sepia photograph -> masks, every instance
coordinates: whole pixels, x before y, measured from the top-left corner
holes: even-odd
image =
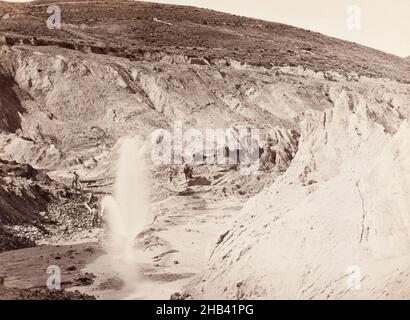
[[[37,0],[33,1],[0,1],[0,300],[155,300],[150,314],[186,318],[203,315],[255,316],[256,301],[306,300],[410,300],[410,0],[149,0]],[[197,301],[225,301],[218,304],[189,305]]]

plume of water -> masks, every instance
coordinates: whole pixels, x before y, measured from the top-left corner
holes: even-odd
[[[150,182],[148,171],[144,159],[144,144],[137,138],[125,138],[120,147],[117,168],[115,188],[113,196],[108,196],[103,199],[102,207],[108,232],[107,247],[107,251],[111,259],[111,265],[125,283],[125,290],[132,292],[135,291],[138,281],[138,264],[143,256],[142,252],[138,252],[135,247],[135,241],[136,237],[144,228],[149,223],[150,215],[149,204]]]

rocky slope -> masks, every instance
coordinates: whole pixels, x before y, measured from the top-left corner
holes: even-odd
[[[78,291],[72,292],[62,291],[58,291],[38,290],[40,289],[35,290],[8,288],[0,288],[0,300],[62,300],[96,300],[93,297],[82,294]]]
[[[49,17],[46,11],[49,1],[35,1],[29,4],[9,6],[3,4],[0,14],[4,17],[0,26],[0,32],[26,37],[27,42],[36,42],[42,46],[52,41],[54,45],[126,57],[135,60],[158,60],[164,54],[180,54],[195,58],[206,58],[202,63],[208,63],[225,57],[260,66],[303,66],[316,71],[336,70],[340,73],[349,73],[353,70],[360,74],[387,77],[407,82],[410,80],[408,73],[410,67],[401,58],[355,44],[324,36],[320,34],[281,24],[252,19],[193,7],[157,4],[137,1],[101,1],[94,2],[52,1],[59,5],[63,14],[62,31],[48,30],[44,21]]]
[[[152,209],[155,220],[139,238],[139,246],[153,255],[153,261],[145,276],[161,280],[155,284],[173,291],[187,285],[193,297],[232,298],[322,298],[406,296],[408,292],[404,267],[407,260],[408,169],[404,160],[408,147],[405,137],[408,133],[410,64],[404,59],[368,48],[288,26],[224,14],[202,9],[137,2],[101,1],[59,2],[63,13],[62,30],[49,30],[45,25],[47,1],[38,1],[28,4],[0,4],[0,87],[0,157],[1,161],[0,220],[8,238],[25,235],[27,228],[42,226],[59,241],[91,226],[84,205],[85,193],[93,193],[97,199],[112,191],[116,156],[121,137],[128,135],[142,135],[148,139],[157,128],[173,130],[175,121],[181,121],[185,129],[254,127],[261,130],[261,147],[268,152],[269,140],[274,142],[273,156],[266,152],[262,154],[260,171],[254,176],[241,176],[235,167],[203,166],[195,168],[196,179],[189,184],[183,181],[180,166],[178,176],[170,184],[168,166],[152,167],[153,185]],[[346,267],[357,264],[362,270],[364,291],[354,292],[345,290]],[[71,171],[80,173],[83,191],[78,192],[70,188]],[[31,245],[40,237],[26,236],[29,242],[15,247]],[[259,192],[244,207],[242,214],[238,214],[246,200]],[[23,168],[22,174],[8,175],[17,168]],[[204,253],[210,248],[209,267]],[[56,228],[47,228],[51,220]],[[46,174],[39,181],[38,172]],[[27,171],[36,173],[27,177]]]
[[[22,164],[12,161],[0,160],[0,252],[35,246],[37,241],[46,237],[57,234],[61,236],[88,228],[91,223],[91,218],[86,213],[86,209],[83,204],[87,196],[82,195],[63,184],[50,179],[46,171],[35,169],[30,164]]]
[[[409,134],[409,87],[383,81],[362,81],[357,88],[344,85],[334,87],[329,95],[335,107],[324,112],[307,112],[301,124],[302,135],[298,152],[289,169],[279,180],[247,203],[243,211],[243,216],[227,234],[210,259],[210,265],[200,284],[202,297],[211,298],[219,297],[230,298],[319,299],[384,298],[403,299],[409,297],[410,279],[407,269],[410,261],[409,214],[410,202],[409,193],[410,169],[407,158],[410,146],[407,138]],[[353,270],[360,281],[360,289],[348,286]]]
[[[35,245],[34,240],[45,233],[44,225],[48,222],[40,213],[46,211],[48,204],[56,200],[56,194],[61,187],[51,181],[48,176],[34,169],[29,165],[22,165],[15,162],[0,160],[0,182],[1,180],[0,192],[0,252],[8,250],[21,248]],[[28,237],[26,233],[31,234]]]

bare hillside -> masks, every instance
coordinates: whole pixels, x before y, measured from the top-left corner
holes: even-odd
[[[405,82],[409,82],[410,67],[406,64],[404,59],[356,44],[332,38],[316,33],[281,24],[268,22],[190,7],[158,4],[135,1],[115,1],[77,2],[57,1],[62,11],[62,31],[48,30],[45,23],[48,16],[46,9],[50,2],[37,1],[29,4],[9,5],[3,4],[0,15],[8,15],[0,22],[0,32],[10,36],[24,36],[29,43],[33,36],[39,45],[54,45],[91,51],[130,58],[134,60],[156,59],[163,54],[181,54],[191,57],[206,58],[208,62],[221,58],[229,58],[259,66],[300,66],[317,71],[326,71],[333,70],[342,73],[356,72],[360,74],[396,79]]]

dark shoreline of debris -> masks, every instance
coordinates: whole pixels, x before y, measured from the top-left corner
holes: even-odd
[[[77,290],[73,291],[58,290],[38,289],[26,289],[8,288],[0,286],[0,300],[96,300],[96,297],[81,293]]]

